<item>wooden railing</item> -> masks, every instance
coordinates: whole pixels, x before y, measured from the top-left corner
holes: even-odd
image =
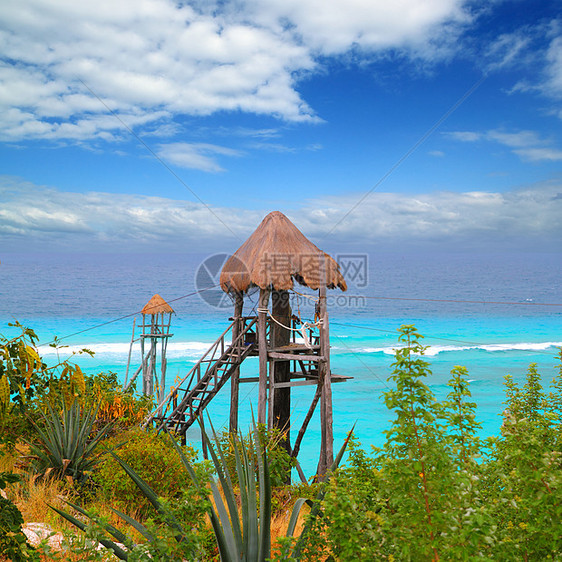
[[[249,354],[253,352],[257,344],[257,337],[255,329],[257,317],[244,317],[232,322],[179,383],[168,394],[147,419],[144,426],[156,421],[158,429],[167,428],[181,435],[189,428],[220,389],[228,380],[233,372]],[[238,321],[238,336],[232,341],[232,333]]]

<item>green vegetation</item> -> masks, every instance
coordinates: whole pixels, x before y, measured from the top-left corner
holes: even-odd
[[[327,481],[313,486],[285,487],[282,480],[291,460],[279,443],[279,435],[254,425],[249,435],[216,435],[212,429],[211,461],[198,462],[193,448],[181,447],[172,436],[141,431],[137,426],[151,406],[145,398],[122,392],[113,373],[87,377],[67,360],[48,368],[38,356],[33,332],[24,328],[17,339],[0,338],[0,429],[16,427],[15,437],[1,431],[4,458],[21,456],[22,441],[31,443],[23,473],[4,463],[0,486],[11,494],[0,502],[0,554],[15,560],[107,560],[109,552],[92,550],[92,541],[99,542],[123,560],[310,560],[396,560],[562,560],[562,369],[547,388],[533,364],[529,367],[524,385],[518,385],[507,375],[504,422],[498,437],[479,439],[479,427],[465,367],[452,369],[447,397],[438,401],[425,381],[432,375],[421,336],[413,326],[402,326],[399,337],[402,347],[397,351],[384,401],[394,415],[383,446],[366,452],[353,435],[343,446]],[[24,507],[16,490],[38,485],[37,474],[47,475],[42,485],[64,478],[55,495],[67,498],[64,506],[49,500],[61,529],[65,519],[85,532],[79,537],[67,531],[66,553],[45,555],[49,548],[31,549],[21,531]],[[283,522],[277,521],[275,506],[282,504]],[[338,467],[347,446],[347,460]]]
[[[14,562],[26,561],[35,562],[39,561],[39,556],[31,546],[27,543],[27,539],[22,530],[22,526],[24,521],[21,513],[14,503],[8,499],[0,496],[0,555],[5,557]],[[4,472],[0,474],[0,490],[4,491],[8,484],[12,484],[20,480],[18,475]]]
[[[139,427],[133,427],[107,440],[105,444],[110,450],[114,450],[119,454],[119,459],[112,455],[106,455],[93,477],[98,493],[107,504],[132,516],[146,519],[152,513],[152,504],[130,478],[126,478],[119,462],[122,461],[140,476],[155,493],[159,497],[177,498],[191,482],[171,439],[166,435],[143,430]],[[182,447],[182,453],[191,462],[195,461],[197,454],[191,447]]]
[[[507,408],[501,435],[484,441],[478,440],[475,404],[471,402],[466,369],[455,366],[449,384],[450,392],[446,400],[438,402],[423,380],[430,374],[429,365],[424,359],[421,337],[412,326],[402,326],[400,340],[407,345],[397,353],[390,380],[395,387],[385,394],[386,405],[396,413],[384,447],[368,455],[354,443],[346,466],[337,471],[320,506],[323,516],[316,519],[302,558],[306,560],[537,560],[562,560],[562,426],[561,421],[562,373],[552,382],[552,391],[547,394],[542,388],[534,365],[530,365],[525,386],[520,388],[506,376]]]

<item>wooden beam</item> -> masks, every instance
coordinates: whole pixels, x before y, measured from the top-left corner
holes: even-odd
[[[273,411],[275,396],[275,378],[276,364],[273,362],[269,362],[268,398],[267,428],[272,428],[274,425],[274,415]]]
[[[269,351],[268,354],[269,359],[284,361],[289,361],[293,360],[297,361],[312,361],[317,362],[325,360],[325,357],[321,355],[310,355],[298,354],[282,353],[273,351]]]
[[[318,386],[318,380],[306,380],[304,381],[296,381],[284,382],[274,383],[274,390],[302,386],[307,386],[314,385]]]
[[[278,352],[288,352],[295,353],[300,351],[307,352],[318,350],[320,350],[320,345],[313,345],[310,347],[303,344],[302,345],[298,344],[292,344],[283,346],[276,347],[278,346],[272,346],[269,351]]]
[[[231,401],[230,414],[229,429],[231,433],[237,432],[238,426],[239,395],[240,373],[240,368],[238,368],[231,374]],[[236,291],[235,296],[234,325],[232,331],[232,341],[234,342],[238,338],[241,331],[242,322],[241,318],[243,309],[243,295]]]
[[[259,359],[259,379],[258,402],[258,424],[266,424],[267,394],[268,370],[267,345],[267,314],[270,292],[269,288],[263,289],[260,288],[258,320],[258,337]]]
[[[315,395],[303,422],[296,439],[291,454],[292,458],[297,458],[300,448],[301,443],[309,423],[315,410],[316,406],[321,395],[321,386],[317,384],[317,389]]]

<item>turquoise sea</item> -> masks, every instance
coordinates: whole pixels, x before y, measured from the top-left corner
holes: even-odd
[[[562,345],[562,262],[560,254],[382,253],[339,255],[355,266],[347,269],[348,293],[330,292],[332,372],[354,378],[333,386],[335,448],[356,421],[356,433],[365,447],[382,444],[391,416],[382,402],[400,324],[414,324],[424,336],[433,373],[427,382],[440,398],[447,393],[446,383],[454,365],[467,366],[484,437],[499,432],[504,399],[503,378],[508,373],[521,382],[530,363],[536,363],[546,383],[559,371],[558,347]],[[0,254],[0,334],[14,333],[7,325],[15,319],[38,332],[43,359],[49,364],[57,358],[50,344],[56,335],[66,347],[57,352],[64,356],[85,347],[95,351],[95,357],[80,356],[75,359],[87,373],[112,370],[124,378],[135,315],[156,292],[170,302],[175,311],[168,351],[168,384],[183,376],[227,326],[232,310],[219,292],[209,291],[205,301],[196,291],[201,287],[200,265],[205,262],[211,279],[220,257],[208,262],[208,254],[130,255],[90,255],[84,252],[71,254]],[[318,420],[312,420],[301,450],[301,463],[307,475],[313,474],[319,446]],[[294,390],[292,401],[294,431],[298,431],[313,394],[312,386]],[[210,414],[216,428],[228,422],[230,390],[226,386],[212,402]],[[257,385],[242,385],[241,428],[249,426],[251,407],[257,405]],[[293,312],[306,319],[313,313],[308,297],[294,295]],[[257,372],[257,359],[250,358],[243,364],[243,374],[250,376]],[[134,345],[130,369],[134,371],[140,362],[140,350]],[[255,305],[255,295],[248,296],[245,312],[250,313]],[[187,435],[196,445],[200,438],[194,428]]]

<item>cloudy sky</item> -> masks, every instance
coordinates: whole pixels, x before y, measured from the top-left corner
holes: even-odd
[[[356,250],[404,246],[456,249],[562,249],[562,2],[558,0],[500,0],[469,2],[461,0],[118,0],[3,0],[0,11],[0,251],[149,251],[234,250],[270,210],[281,210],[320,245],[328,248],[340,245]]]

